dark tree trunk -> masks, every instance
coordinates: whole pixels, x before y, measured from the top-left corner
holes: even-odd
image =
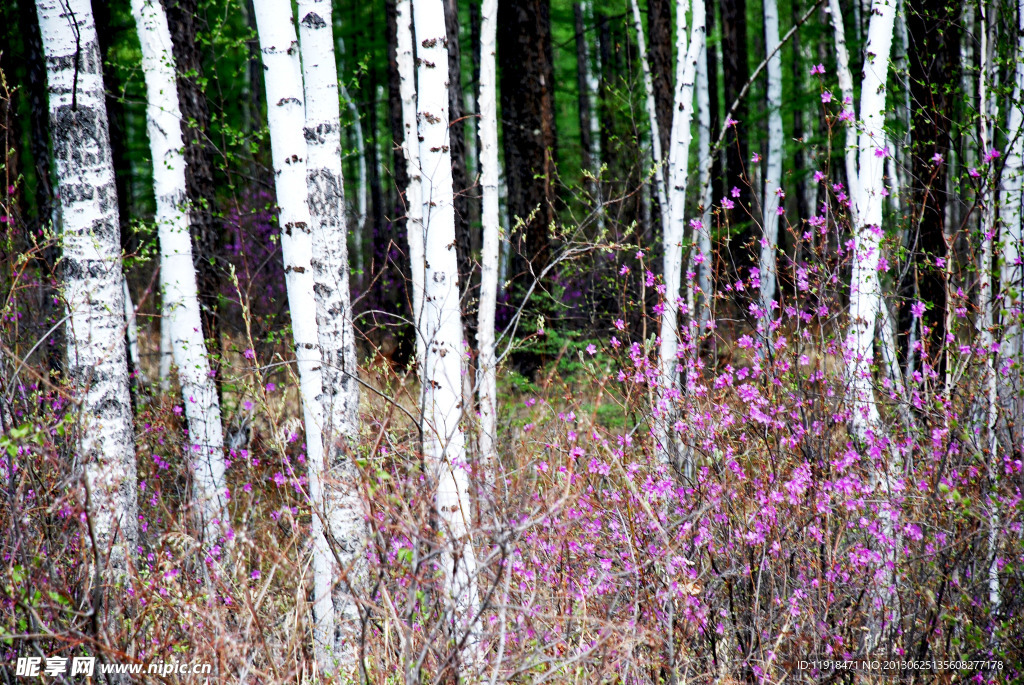
[[[919,0],[909,0],[906,14],[907,30],[911,43],[909,47],[909,82],[912,104],[911,121],[913,146],[911,152],[913,206],[917,208],[918,222],[910,227],[910,245],[920,300],[932,305],[923,315],[922,322],[931,332],[924,338],[933,364],[937,364],[940,378],[944,378],[945,356],[934,357],[945,344],[947,299],[943,269],[936,265],[936,260],[947,258],[945,215],[947,199],[947,160],[937,164],[932,158],[937,154],[948,160],[950,147],[950,111],[957,104],[947,85],[958,82],[956,65],[959,61],[959,7],[933,5]],[[912,318],[909,296],[900,313],[900,334],[905,349]],[[913,293],[913,282],[905,285],[904,292]]]
[[[186,192],[190,204],[189,219],[204,337],[212,341],[213,370],[219,375],[220,329],[218,306],[223,280],[221,267],[223,226],[216,211],[215,185],[213,163],[214,151],[209,142],[210,115],[208,101],[199,84],[203,73],[201,54],[196,42],[198,0],[166,0],[166,11],[173,45],[184,145]]]
[[[806,145],[802,111],[802,106],[793,108],[793,137],[797,142],[794,159],[795,170],[803,170],[808,169],[808,161],[805,152]],[[793,34],[791,71],[794,87],[794,99],[799,99],[804,93],[803,82],[805,66],[801,62],[800,35],[798,31]],[[805,190],[809,175],[805,174],[800,181],[800,187],[796,195],[797,215],[801,221],[809,217],[815,208],[807,206]],[[793,3],[791,18],[794,26],[798,24],[800,9],[797,3]]]
[[[49,127],[45,64],[40,33],[34,4],[26,0],[22,0],[18,2],[19,16],[19,25],[25,49],[25,93],[30,109],[31,115],[29,123],[29,149],[32,156],[36,180],[34,199],[40,224],[46,225],[52,213],[53,193],[51,174],[49,146]]]
[[[722,50],[724,81],[724,94],[726,113],[749,78],[748,49],[746,30],[746,0],[721,0]],[[728,131],[725,138],[726,160],[725,193],[735,187],[740,189],[740,200],[744,205],[750,202],[751,195],[750,180],[745,168],[749,163],[749,148],[747,130],[751,123],[748,119],[748,109],[745,101],[741,101],[731,116],[740,123]],[[752,266],[754,262],[753,252],[744,246],[750,241],[752,234],[748,221],[742,220],[747,214],[738,206],[732,213],[731,219],[735,227],[738,221],[744,228],[730,243],[732,250],[732,259],[737,267]]]
[[[648,51],[651,72],[654,89],[655,101],[663,159],[667,161],[671,132],[673,93],[673,38],[670,0],[649,0],[647,21],[649,46]]]
[[[21,92],[29,107],[29,152],[32,158],[35,180],[33,196],[36,214],[36,222],[28,222],[28,214],[23,214],[22,218],[31,230],[51,225],[54,207],[54,195],[51,170],[49,107],[43,46],[34,3],[23,0],[18,3],[18,26],[24,46],[24,87]],[[56,244],[49,244],[43,251],[44,270],[47,276],[41,299],[42,332],[48,331],[62,316],[61,309],[54,303],[57,292],[56,268],[61,253]],[[58,326],[50,335],[44,346],[48,369],[58,373],[63,369],[64,327]],[[5,68],[5,74],[10,78],[12,72]],[[8,56],[6,49],[3,56]]]
[[[717,45],[709,40],[706,45],[709,92],[708,97],[712,142],[716,139],[721,127],[720,107],[718,93],[718,56]],[[723,167],[722,160],[724,152],[719,152],[713,155],[711,176],[712,182],[712,195],[713,201],[718,202],[723,195],[722,173]],[[709,1],[706,5],[706,34],[709,38],[713,36],[715,25],[715,11],[716,3]]]
[[[667,179],[673,110],[673,37],[671,11],[671,0],[649,0],[647,21],[648,31],[648,55],[654,91],[656,112],[662,156],[662,169]],[[657,193],[652,186],[650,194],[651,215],[651,225],[659,226],[661,216]]]
[[[393,221],[396,230],[404,237],[405,213],[405,204],[401,194],[408,185],[409,178],[406,167],[406,161],[402,148],[404,133],[400,87],[400,78],[397,63],[397,20],[395,0],[386,0],[385,4],[388,68],[387,66],[389,127],[392,139],[393,178],[397,190],[399,218]]]
[[[502,126],[509,214],[514,223],[518,217],[524,220],[536,211],[535,216],[513,240],[515,255],[511,277],[520,282],[529,280],[529,271],[538,274],[550,260],[550,239],[547,228],[555,219],[554,158],[556,147],[552,50],[550,24],[550,0],[525,0],[521,2],[498,2],[497,36],[502,118]]]
[[[465,156],[465,133],[459,31],[458,7],[457,0],[444,0],[446,32],[448,40],[449,84],[449,137],[452,162],[453,188],[454,192],[456,252],[458,266],[460,294],[463,305],[465,330],[472,341],[471,332],[475,318],[466,311],[473,279],[472,242],[469,215],[468,179]]]
[[[589,71],[586,30],[582,5],[578,2],[573,4],[577,65],[578,113],[580,132],[581,154],[582,168],[589,171],[593,169],[593,161],[591,155],[592,143],[590,127],[591,107],[587,81]]]

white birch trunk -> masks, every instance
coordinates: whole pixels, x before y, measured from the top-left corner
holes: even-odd
[[[1024,110],[1020,105],[1024,97],[1024,2],[1019,2],[1017,10],[1018,34],[1016,50],[1012,106],[1008,107],[1007,126],[1007,139],[1010,143],[1003,171],[1000,208],[1002,222],[1000,240],[1000,281],[1003,316],[1002,341],[997,369],[1009,364],[1013,365],[1003,383],[1002,402],[1007,417],[1015,417],[1015,428],[1008,436],[1014,445],[1020,445],[1023,429],[1020,417],[1024,416],[1024,389],[1021,384],[1023,359],[1021,308],[1024,294],[1024,277],[1021,260],[1024,235],[1022,228],[1022,194],[1024,190]]]
[[[448,64],[446,31],[441,0],[412,0],[413,20],[417,44],[418,86],[417,115],[423,188],[425,285],[421,329],[427,351],[420,372],[423,390],[425,447],[428,471],[437,486],[436,502],[442,538],[442,558],[457,644],[463,643],[461,672],[470,681],[481,664],[481,646],[478,627],[480,600],[478,591],[476,560],[470,533],[472,519],[464,434],[460,426],[461,413],[463,349],[458,271],[455,250],[455,221],[451,157],[448,141]]]
[[[682,245],[685,235],[685,205],[688,176],[689,149],[692,136],[691,128],[693,92],[699,54],[703,47],[705,28],[705,0],[692,0],[693,24],[688,41],[685,0],[677,0],[676,55],[676,80],[668,165],[669,171],[669,190],[667,219],[663,224],[663,276],[666,290],[660,324],[659,372],[661,380],[655,416],[655,436],[659,458],[662,463],[669,464],[677,451],[671,431],[671,408],[678,391],[679,312],[681,299]]]
[[[126,331],[128,358],[141,386],[145,386],[148,382],[142,369],[139,351],[139,344],[136,308],[132,300],[129,284],[126,275],[122,280],[122,287],[124,295],[124,301],[126,324]]]
[[[158,373],[161,392],[169,392],[171,387],[170,382],[171,378],[171,369],[173,362],[173,353],[171,347],[170,318],[164,302],[161,307],[159,362]]]
[[[334,51],[332,9],[330,0],[299,0],[298,11],[305,103],[306,175],[312,237],[312,261],[318,338],[322,361],[321,374],[324,445],[330,471],[325,486],[325,516],[343,573],[335,575],[335,607],[340,629],[335,646],[340,671],[353,678],[357,674],[360,616],[356,598],[368,580],[363,551],[365,536],[358,469],[348,454],[358,440],[359,385],[350,295],[343,173],[342,169],[338,77]]]
[[[62,218],[63,295],[67,305],[67,374],[81,413],[74,458],[83,465],[87,512],[95,544],[94,558],[104,561],[109,550],[109,570],[116,576],[123,576],[138,541],[136,465],[125,341],[125,316],[119,221],[102,76],[102,64],[90,0],[37,0],[36,7],[46,60],[51,132]]]
[[[712,208],[713,203],[711,178],[713,159],[711,121],[709,98],[709,81],[706,41],[700,52],[696,91],[698,119],[698,141],[700,161],[700,187],[702,191],[703,214],[697,237],[697,253],[701,259],[697,269],[699,287],[701,292],[697,313],[698,333],[703,334],[712,315],[713,289],[713,262],[711,232]]]
[[[776,0],[764,0],[764,22],[766,54],[770,55],[767,65],[768,144],[763,192],[763,233],[759,262],[761,313],[761,323],[765,340],[770,340],[770,323],[772,319],[772,305],[776,295],[778,230],[779,224],[778,209],[782,200],[782,165],[784,152],[783,129],[781,110],[782,102],[782,57],[779,48],[779,18]]]
[[[331,553],[324,535],[324,525],[319,513],[324,511],[323,491],[324,449],[322,430],[323,416],[320,400],[322,386],[312,262],[313,241],[307,196],[305,120],[299,52],[290,0],[254,0],[255,16],[263,63],[272,157],[281,231],[281,244],[305,427],[310,504],[313,512],[311,527],[314,587],[314,651],[321,668],[328,672],[333,671],[335,627],[331,588],[332,580]]]
[[[980,343],[985,352],[985,405],[986,431],[989,463],[988,470],[990,479],[996,480],[999,466],[997,430],[998,424],[998,391],[996,373],[997,356],[994,349],[996,321],[992,265],[996,220],[994,192],[986,178],[981,195],[982,202],[981,221],[982,243],[979,268],[979,302],[981,313],[978,323]],[[989,103],[989,88],[994,86],[995,73],[989,52],[991,17],[992,8],[981,5],[980,58],[978,82],[980,148],[986,155],[993,146],[992,123],[996,113]],[[993,615],[997,614],[1001,604],[997,562],[998,548],[999,511],[994,492],[988,494],[989,517],[987,581],[990,607]]]
[[[839,0],[829,0],[829,9],[834,31],[835,48],[837,60],[837,77],[843,102],[842,107],[843,111],[854,112],[854,91],[853,80],[849,64],[849,53],[846,43],[843,16]],[[852,119],[844,123],[845,144],[844,149],[844,159],[849,197],[858,199],[858,182],[859,174],[857,164],[858,144],[856,127]],[[859,227],[860,223],[857,216],[857,201],[850,203],[851,222],[853,226]]]
[[[479,346],[480,398],[480,420],[479,442],[482,466],[490,482],[497,467],[497,395],[495,333],[495,313],[498,283],[498,265],[500,236],[498,190],[498,146],[496,108],[496,73],[495,58],[497,0],[484,0],[481,11],[480,90],[478,101],[480,116],[479,124],[482,201],[482,226],[481,279],[477,337]]]
[[[667,122],[658,122],[652,75],[650,69],[643,29],[643,23],[638,0],[631,0],[632,11],[643,75],[646,97],[645,103],[650,127],[650,141],[656,190],[656,194],[659,204],[663,231],[669,222],[669,203],[666,190],[663,152],[661,148],[660,127]],[[680,26],[685,30],[685,15],[680,15],[677,20]],[[685,32],[683,37],[684,55],[685,53]]]
[[[425,354],[425,338],[421,331],[424,287],[424,207],[417,120],[415,53],[413,45],[412,18],[410,0],[399,0],[396,4],[397,26],[396,46],[404,131],[403,146],[409,183],[406,189],[406,222],[411,271],[413,318],[416,335],[417,364],[422,368]]]
[[[152,157],[156,213],[161,259],[160,278],[170,348],[177,368],[189,433],[189,451],[199,515],[208,545],[215,544],[224,515],[226,488],[221,411],[202,331],[187,206],[185,163],[175,65],[167,19],[161,4],[155,0],[132,0],[131,7],[142,50],[142,64],[147,90],[147,126]]]
[[[850,356],[850,390],[853,409],[853,426],[855,434],[862,439],[879,425],[879,415],[874,399],[871,369],[873,358],[876,319],[880,309],[880,294],[877,268],[881,249],[884,163],[888,150],[883,128],[888,68],[895,16],[895,5],[885,0],[874,0],[865,52],[860,109],[862,128],[860,136],[857,193],[854,197],[858,222],[855,235],[855,246],[847,343]]]

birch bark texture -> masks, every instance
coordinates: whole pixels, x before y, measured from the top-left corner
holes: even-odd
[[[93,558],[104,559],[109,550],[109,569],[115,575],[123,575],[138,540],[135,448],[125,341],[126,329],[119,220],[102,76],[102,62],[90,0],[37,0],[36,6],[46,63],[52,143],[60,201],[63,293],[68,312],[66,331],[67,375],[81,411],[76,457],[83,464],[86,504],[96,544]]]
[[[312,262],[318,338],[321,354],[323,433],[329,472],[325,487],[326,521],[343,571],[335,595],[335,607],[340,629],[335,651],[342,669],[351,676],[357,672],[359,623],[360,617],[356,598],[367,578],[363,551],[364,531],[359,469],[349,455],[358,438],[358,370],[350,298],[345,204],[342,172],[338,75],[334,51],[332,9],[330,0],[300,0],[298,7],[300,43],[305,97],[305,137],[307,150],[306,173],[312,244]]]
[[[404,132],[402,145],[405,158],[408,183],[405,196],[407,219],[407,238],[409,246],[413,313],[418,367],[423,368],[425,355],[425,338],[421,329],[424,291],[424,209],[417,120],[416,79],[411,0],[399,0],[396,4],[397,44],[397,66],[399,74],[403,127]]]
[[[429,473],[437,487],[436,502],[443,539],[441,554],[457,644],[464,644],[460,658],[467,678],[481,663],[481,647],[478,626],[480,602],[477,584],[476,558],[470,533],[471,516],[465,442],[461,424],[463,346],[457,259],[455,249],[455,221],[451,156],[448,141],[448,77],[447,40],[441,0],[412,0],[413,22],[417,45],[417,118],[422,181],[425,234],[424,245],[424,290],[421,331],[424,338],[425,356],[420,374],[423,391],[425,452]]]
[[[177,368],[189,433],[189,451],[196,501],[207,544],[214,544],[224,513],[226,489],[221,410],[204,339],[193,258],[186,188],[185,161],[175,64],[167,19],[159,0],[132,0],[131,7],[142,51],[142,65],[147,91],[147,128],[152,158],[156,215],[160,252],[160,282],[163,293],[163,313],[166,318],[171,352]]]
[[[496,479],[497,457],[497,363],[495,333],[495,314],[497,295],[500,240],[498,183],[498,150],[495,46],[496,42],[497,0],[484,0],[481,13],[480,82],[478,105],[480,116],[479,124],[482,201],[482,237],[480,293],[478,331],[480,382],[480,424],[479,443],[482,466],[489,481]]]
[[[850,357],[850,397],[853,409],[852,422],[854,432],[861,440],[878,427],[880,418],[874,398],[871,370],[873,358],[876,318],[880,311],[881,296],[877,271],[881,249],[884,163],[889,151],[883,128],[889,58],[891,49],[896,10],[895,3],[890,0],[873,0],[869,25],[861,89],[860,113],[862,125],[858,145],[858,180],[855,204],[859,223],[855,233],[854,260],[851,287],[847,352]]]
[[[703,48],[706,16],[704,0],[692,0],[692,25],[687,36],[686,12],[687,8],[684,0],[676,0],[676,78],[673,108],[673,117],[668,155],[668,204],[667,220],[663,224],[663,277],[666,290],[660,320],[659,370],[661,380],[655,415],[655,435],[660,460],[666,464],[671,462],[676,451],[670,425],[672,404],[680,395],[678,387],[680,342],[679,331],[679,312],[684,301],[681,297],[683,241],[685,237],[685,205],[689,168],[689,149],[692,138],[693,98],[699,55]]]
[[[335,619],[332,598],[331,553],[324,534],[324,511],[323,480],[324,460],[321,365],[316,318],[317,311],[312,264],[313,241],[307,195],[305,117],[298,41],[290,0],[254,0],[255,19],[263,64],[272,158],[281,232],[281,245],[305,429],[310,506],[313,512],[311,527],[314,587],[314,653],[321,667],[328,673],[334,670]]]
[[[776,293],[778,235],[781,203],[784,198],[782,185],[782,166],[784,151],[782,113],[782,56],[779,47],[779,16],[777,0],[764,0],[763,7],[766,54],[770,55],[767,65],[768,144],[763,191],[763,229],[759,265],[761,320],[765,341],[769,340],[773,306]]]

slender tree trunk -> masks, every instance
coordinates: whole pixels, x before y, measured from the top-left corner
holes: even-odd
[[[409,0],[398,0],[396,4],[397,40],[397,67],[400,79],[400,88],[404,133],[402,141],[408,185],[405,192],[407,233],[411,271],[413,322],[416,335],[416,357],[419,368],[423,368],[425,362],[426,340],[422,317],[424,290],[424,216],[423,186],[420,161],[416,101],[416,89],[415,52],[413,44],[411,5]]]
[[[436,504],[443,538],[442,558],[457,644],[461,644],[461,670],[471,680],[482,660],[478,625],[480,606],[475,555],[470,534],[469,478],[466,468],[465,438],[460,425],[461,415],[463,350],[456,253],[450,248],[456,236],[450,151],[447,146],[449,121],[448,62],[442,0],[413,0],[413,19],[417,44],[417,113],[423,189],[425,286],[422,315],[426,354],[420,371],[424,411],[424,430],[428,471],[437,487]]]
[[[760,274],[760,288],[761,324],[766,341],[770,339],[770,325],[773,318],[772,313],[776,294],[778,237],[780,210],[784,210],[782,180],[782,169],[784,150],[782,115],[782,56],[779,48],[779,14],[776,0],[763,0],[766,55],[770,55],[767,68],[768,144],[762,205],[763,217],[763,236],[761,242],[759,270]]]
[[[698,135],[701,200],[703,211],[697,237],[697,259],[698,285],[700,292],[697,315],[698,331],[703,334],[712,315],[713,297],[713,259],[711,233],[712,209],[713,198],[712,194],[713,152],[711,148],[713,132],[709,92],[709,70],[710,66],[708,46],[706,40],[698,64],[696,91],[698,119]]]
[[[672,406],[678,397],[679,333],[679,313],[681,308],[682,260],[683,241],[685,236],[685,206],[689,167],[689,150],[692,137],[693,93],[699,58],[705,38],[705,11],[704,0],[692,0],[693,25],[687,38],[686,7],[684,0],[677,0],[676,57],[676,79],[668,165],[668,210],[663,233],[663,276],[666,289],[660,321],[661,344],[659,349],[660,389],[655,415],[655,435],[658,445],[658,457],[664,463],[671,463],[677,456],[676,441],[671,429]]]
[[[996,371],[996,318],[993,281],[994,236],[996,228],[996,197],[991,183],[986,178],[981,193],[981,222],[982,242],[979,269],[979,302],[981,313],[978,322],[980,344],[985,356],[985,417],[988,459],[988,473],[991,481],[997,482],[1001,463],[998,451],[998,391]],[[981,12],[980,59],[978,81],[979,107],[979,142],[983,154],[989,155],[994,145],[994,121],[999,113],[990,104],[987,91],[998,87],[996,73],[990,53],[990,43],[994,49],[995,36],[993,8],[981,3],[979,7]],[[987,580],[990,609],[993,615],[998,615],[1001,605],[1000,586],[998,572],[998,538],[1000,511],[995,493],[989,492],[986,499],[989,510],[989,528],[987,540]]]
[[[724,101],[730,107],[749,78],[746,6],[746,0],[720,0],[722,40],[722,59],[724,79]],[[746,101],[741,101],[732,117],[740,122],[729,134],[726,143],[726,192],[735,187],[741,189],[740,202],[747,203],[749,196],[748,189],[749,185],[744,171],[749,161],[749,151],[747,129],[753,124],[749,121]],[[748,265],[752,262],[746,249],[742,249],[732,257],[738,265]],[[741,245],[745,241],[733,239],[732,245]],[[743,216],[742,212],[736,212],[736,218]],[[734,132],[738,140],[733,139]]]
[[[548,264],[550,249],[549,225],[555,218],[554,210],[555,194],[554,157],[556,145],[555,129],[554,88],[550,19],[550,0],[525,0],[521,2],[504,1],[498,4],[498,55],[501,84],[500,90],[505,169],[508,197],[508,212],[514,223],[516,217],[526,220],[535,210],[539,210],[524,228],[513,260],[512,279],[524,277],[528,284],[530,268],[535,275]]]
[[[669,204],[665,182],[666,176],[663,160],[664,160],[661,129],[670,127],[669,121],[659,121],[654,81],[648,59],[641,15],[638,0],[631,0],[634,24],[646,95],[646,107],[650,131],[650,140],[656,195],[660,212],[661,223],[664,232],[668,232],[669,218]],[[680,21],[685,27],[685,17]],[[685,33],[683,37],[685,54]]]
[[[853,273],[851,278],[850,317],[847,341],[851,356],[850,390],[853,407],[854,434],[863,440],[869,431],[877,428],[880,418],[874,401],[871,368],[874,358],[875,325],[881,299],[877,270],[881,250],[884,161],[889,152],[883,128],[888,68],[895,17],[895,6],[882,0],[874,0],[866,48],[866,57],[861,90],[860,114],[862,125],[859,142],[858,189],[855,201],[859,224],[856,229]]]
[[[196,0],[173,0],[167,3],[167,19],[171,31],[177,75],[177,82],[184,150],[186,191],[189,202],[188,216],[192,238],[204,337],[213,342],[213,367],[219,378],[220,330],[219,299],[223,284],[222,269],[220,265],[222,225],[217,215],[213,163],[214,151],[209,141],[210,119],[209,105],[200,83],[203,77],[202,58],[196,39],[197,34],[196,19],[199,9]]]
[[[357,207],[355,222],[351,229],[357,283],[361,289],[365,283],[364,236],[367,226],[369,195],[369,184],[366,154],[366,146],[360,112],[355,102],[350,95],[345,84],[344,62],[342,58],[341,63],[342,67],[339,77],[339,91],[341,98],[345,103],[353,120],[352,130],[356,149],[358,172],[357,194],[356,192]],[[339,58],[345,56],[344,40],[339,36],[336,42]]]
[[[589,171],[593,171],[593,162],[591,153],[592,143],[590,127],[591,107],[589,85],[589,58],[583,5],[577,1],[573,5],[575,40],[576,44],[578,107],[578,119],[580,127],[580,134],[582,167]]]
[[[119,576],[128,572],[128,560],[138,544],[136,463],[125,344],[125,320],[119,220],[102,76],[102,62],[89,0],[37,0],[36,5],[47,69],[51,131],[62,217],[64,295],[68,308],[67,337],[67,376],[81,407],[75,460],[84,465],[85,498],[95,562]]]
[[[480,424],[479,443],[482,467],[489,482],[497,482],[497,364],[495,342],[495,313],[498,283],[498,265],[500,236],[498,190],[498,166],[496,99],[496,73],[495,54],[497,10],[498,0],[484,0],[482,11],[480,55],[480,88],[478,100],[480,115],[479,123],[482,202],[483,242],[481,256],[481,277],[478,331],[480,387]],[[581,14],[577,3],[577,18]]]
[[[321,363],[316,316],[317,308],[312,260],[313,240],[307,194],[305,121],[299,51],[291,5],[288,0],[255,0],[254,8],[263,62],[271,146],[281,231],[281,244],[305,427],[310,504],[314,514],[324,511],[323,484],[324,458]],[[335,623],[332,593],[331,553],[325,538],[320,515],[312,516],[314,647],[316,657],[322,668],[331,670],[335,640]]]
[[[457,0],[443,0],[446,31],[448,40],[449,84],[449,114],[451,122],[449,134],[449,145],[451,150],[456,224],[456,248],[459,271],[460,297],[463,303],[468,303],[468,294],[471,289],[473,272],[471,228],[470,224],[468,188],[470,184],[467,172],[465,124],[464,116],[458,8]],[[472,319],[467,318],[464,324],[471,329]],[[471,339],[473,332],[467,331]]]
[[[367,582],[363,548],[365,536],[358,469],[348,453],[358,441],[358,372],[350,298],[344,183],[342,174],[338,77],[334,51],[332,9],[330,0],[302,0],[298,3],[305,104],[306,173],[312,237],[312,261],[318,338],[323,362],[321,369],[322,389],[323,431],[330,476],[324,487],[325,515],[329,536],[335,542],[342,573],[334,606],[341,629],[334,653],[342,673],[354,678],[358,671],[359,610],[356,598]],[[310,493],[314,502],[321,498]]]
[[[829,0],[829,11],[833,26],[837,65],[837,77],[843,102],[842,108],[847,120],[844,126],[845,141],[844,152],[844,160],[849,197],[858,198],[857,180],[858,176],[857,162],[858,144],[854,113],[854,89],[848,50],[846,44],[843,14],[838,0]],[[857,203],[850,203],[851,225],[860,226],[857,214]]]
[[[948,359],[943,350],[946,346],[947,293],[943,270],[936,261],[946,259],[947,174],[951,151],[950,128],[950,109],[957,103],[945,84],[956,83],[955,65],[959,62],[959,32],[957,28],[960,8],[910,0],[905,14],[911,45],[909,51],[909,88],[913,105],[911,119],[913,141],[911,162],[913,183],[913,199],[916,220],[911,228],[910,242],[920,299],[932,305],[922,317],[922,323],[931,330],[926,348],[932,353],[932,364],[944,379]],[[901,318],[905,323],[911,321],[908,302],[904,305]]]
[[[126,341],[128,353],[129,373],[136,379],[132,384],[134,393],[139,391],[138,384],[146,385],[145,375],[142,369],[139,351],[139,341],[136,311],[132,298],[127,278],[122,278],[122,286],[124,297],[124,301],[126,325]]]
[[[1024,99],[1024,2],[1019,1],[1017,9],[1017,35],[1012,106],[1007,107],[1007,139],[1010,143],[1003,172],[1000,209],[1002,222],[1000,241],[1000,280],[1003,316],[1002,342],[998,364],[999,369],[1010,366],[1000,390],[1007,425],[1007,444],[1020,446],[1024,438],[1024,390],[1022,386],[1022,374],[1024,346],[1022,339],[1022,298],[1024,294],[1024,271],[1022,267],[1022,249],[1024,245],[1024,232],[1022,228],[1022,193],[1024,189],[1024,109],[1019,105]]]
[[[183,140],[172,43],[167,18],[160,4],[149,0],[132,0],[131,7],[142,51],[142,66],[146,82],[148,131],[152,158],[156,215],[160,247],[160,278],[171,346],[178,371],[188,428],[196,500],[207,545],[215,545],[224,516],[226,487],[221,412],[204,341],[189,227],[189,210]]]

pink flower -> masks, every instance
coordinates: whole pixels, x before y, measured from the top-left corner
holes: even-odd
[[[246,349],[243,354],[246,359],[249,359],[254,360],[255,358],[255,354],[254,350],[250,348],[251,349]]]
[[[975,167],[971,167],[968,171],[969,176],[973,178],[979,178],[981,175]]]
[[[726,209],[733,209],[735,205],[733,201],[723,196],[721,203],[722,207]]]
[[[621,319],[617,319],[614,323],[615,328],[621,331],[624,330],[624,321]]]
[[[816,183],[819,182],[826,178],[824,173],[820,171],[816,171],[814,175],[814,180]]]
[[[620,270],[619,275],[624,275],[628,274],[630,270],[628,266],[624,265],[623,265]]]
[[[935,153],[931,159],[931,162],[936,165],[939,165],[943,163],[944,159],[943,155],[939,153]]]
[[[591,343],[586,347],[586,351],[590,356],[594,356],[596,353],[597,349],[595,345]]]
[[[1000,156],[1000,150],[992,149],[985,153],[984,160],[986,163],[990,163]]]
[[[888,156],[890,152],[889,146],[883,146],[885,147],[875,149],[875,156],[880,158]]]
[[[741,194],[741,192],[739,188],[734,186],[731,190],[730,193],[733,198],[739,198]]]
[[[823,65],[819,63],[818,65],[812,67],[810,71],[810,75],[814,75],[818,74],[823,75],[825,74],[825,69]]]
[[[824,91],[821,95],[821,103],[830,103],[832,100],[832,93],[829,91]]]
[[[760,162],[761,158],[759,154],[760,153],[754,153],[752,156],[752,163],[756,163]]]
[[[740,121],[730,118],[728,118],[726,124],[727,127],[731,127],[736,126],[739,122]]]

